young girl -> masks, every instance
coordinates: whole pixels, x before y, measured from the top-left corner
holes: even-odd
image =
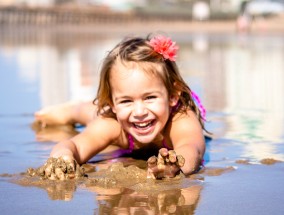
[[[201,164],[205,149],[205,142],[203,133],[204,127],[203,121],[205,116],[205,111],[198,98],[190,89],[182,78],[175,62],[176,53],[178,48],[171,39],[160,35],[151,38],[141,38],[137,37],[125,39],[109,52],[103,63],[100,76],[100,81],[97,96],[93,103],[70,103],[42,110],[35,114],[36,120],[41,122],[43,126],[54,124],[69,124],[80,123],[87,126],[82,132],[70,139],[59,142],[53,149],[50,156],[55,158],[62,157],[67,161],[74,159],[81,165],[110,145],[115,145],[123,149],[129,154],[151,152],[157,148],[158,158],[149,153],[148,166],[148,176],[156,178],[173,177],[182,171],[186,176],[198,170]],[[51,175],[52,167],[46,169],[45,174]]]

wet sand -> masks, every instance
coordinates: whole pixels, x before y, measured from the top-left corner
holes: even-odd
[[[84,164],[86,174],[84,178],[70,179],[64,181],[54,180],[44,180],[36,176],[31,177],[28,173],[16,174],[1,174],[0,177],[6,181],[29,189],[34,188],[44,190],[51,201],[58,200],[65,202],[74,201],[77,191],[92,193],[97,203],[97,208],[94,214],[130,214],[140,213],[145,214],[208,214],[208,210],[212,214],[282,214],[284,207],[278,205],[284,190],[282,184],[284,163],[273,159],[266,159],[262,160],[257,164],[253,164],[248,160],[238,160],[234,161],[230,160],[217,161],[216,164],[208,165],[197,173],[186,178],[182,174],[172,179],[156,180],[150,179],[146,179],[146,162],[142,160],[137,160],[130,158],[117,158],[96,163]],[[57,214],[59,213],[55,207],[48,211]],[[39,208],[35,205],[35,210],[30,214],[36,214]],[[83,207],[80,213],[87,212]],[[41,197],[45,202],[47,197]]]

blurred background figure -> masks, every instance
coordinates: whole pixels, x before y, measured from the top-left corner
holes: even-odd
[[[267,31],[269,26],[268,27],[269,23],[266,22],[267,19],[279,16],[284,13],[284,1],[282,0],[253,0],[249,1],[246,8],[246,12],[258,26],[258,28],[262,31]]]
[[[265,22],[265,18],[266,19],[277,16],[281,16],[284,12],[284,1],[282,0],[249,0],[241,2],[240,12],[239,16],[237,18],[237,30],[241,32],[245,32],[250,30],[252,23],[252,21],[256,22],[257,21],[259,26],[258,26],[260,30],[265,31],[268,27],[268,23]]]
[[[198,20],[205,20],[209,19],[210,15],[210,9],[208,3],[207,3],[203,1],[198,1],[193,4],[192,13],[192,15],[193,19]]]
[[[240,9],[240,13],[238,17],[237,18],[237,23],[236,21],[237,29],[240,32],[245,32],[249,31],[250,28],[251,18],[247,11],[247,5],[248,1],[243,1],[241,4]]]

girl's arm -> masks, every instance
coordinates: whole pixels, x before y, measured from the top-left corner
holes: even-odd
[[[174,116],[172,120],[167,127],[166,131],[173,145],[173,150],[169,150],[165,148],[160,148],[158,156],[159,157],[153,156],[148,159],[148,178],[163,178],[174,177],[179,174],[180,170],[186,175],[194,173],[199,167],[202,161],[205,149],[205,142],[202,128],[196,116],[191,110],[187,114],[183,114],[179,113]]]
[[[192,111],[188,111],[187,114],[178,114],[173,118],[171,128],[169,132],[170,133],[170,137],[172,141],[174,150],[177,155],[182,155],[185,160],[184,166],[181,169],[185,175],[189,175],[198,169],[201,164],[205,150],[205,141],[204,137],[203,130],[196,116]]]
[[[53,180],[57,179],[64,180],[68,178],[80,177],[83,175],[78,164],[84,163],[92,157],[108,146],[113,143],[119,143],[118,139],[121,133],[121,128],[117,121],[113,119],[107,118],[98,117],[89,123],[83,132],[68,140],[63,141],[58,143],[53,149],[48,160],[40,169],[41,174],[43,173],[46,178]]]
[[[74,142],[75,146],[76,145],[78,157],[74,158],[81,164],[86,162],[95,155],[100,152],[108,146],[117,143],[122,131],[120,124],[113,118],[108,118],[98,117],[87,125],[86,129],[81,133],[70,140]]]
[[[111,144],[117,141],[118,138],[121,133],[121,128],[118,122],[111,118],[106,118],[98,117],[91,122],[90,122],[82,132],[70,139],[58,143],[53,149],[50,155],[52,157],[68,156],[73,158],[80,164],[84,163]]]

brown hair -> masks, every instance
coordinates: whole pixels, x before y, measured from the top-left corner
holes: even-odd
[[[195,112],[203,129],[204,129],[204,124],[199,109],[195,104],[191,95],[191,91],[189,87],[185,82],[181,76],[178,68],[175,62],[168,59],[164,59],[162,55],[156,52],[149,43],[150,38],[149,35],[146,39],[138,37],[127,38],[122,41],[112,50],[108,54],[104,60],[101,70],[100,79],[97,95],[93,103],[98,106],[98,114],[103,115],[101,116],[116,118],[116,116],[110,107],[113,104],[112,99],[112,94],[110,82],[110,76],[111,72],[114,72],[113,68],[118,62],[127,64],[129,62],[134,62],[144,71],[156,74],[162,79],[168,92],[168,95],[179,95],[179,106],[176,111],[185,112],[189,109]]]

